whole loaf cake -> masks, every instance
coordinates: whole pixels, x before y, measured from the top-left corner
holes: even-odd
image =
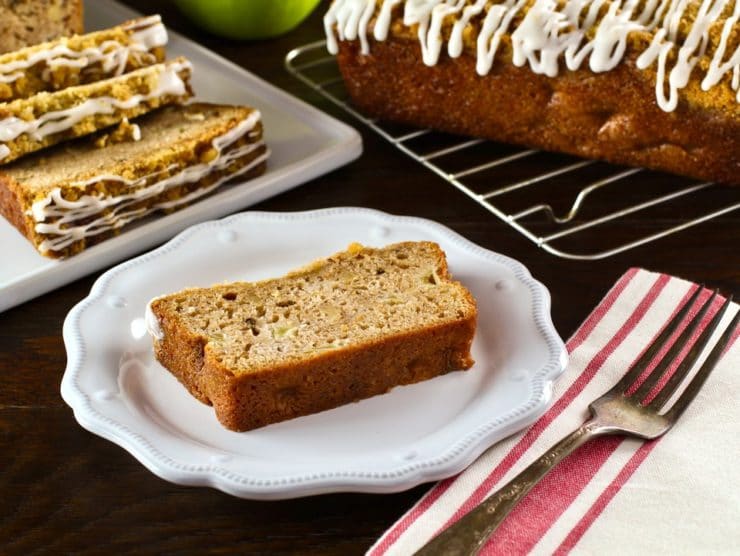
[[[661,170],[707,180],[740,185],[740,0],[335,0],[325,17],[328,49],[335,54],[352,101],[368,115],[381,119],[613,162]]]

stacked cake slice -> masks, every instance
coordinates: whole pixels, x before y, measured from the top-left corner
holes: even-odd
[[[164,61],[167,32],[158,15],[130,21],[112,28],[81,35],[60,38],[54,41],[38,44],[0,55],[0,101],[4,102],[27,97],[39,92],[55,90],[117,76],[136,69]]]
[[[164,49],[168,36],[157,15],[128,22],[115,28],[79,36],[64,38],[0,56],[0,101],[0,138],[0,212],[47,257],[64,258],[119,232],[125,224],[156,211],[169,211],[183,207],[235,176],[249,177],[263,173],[268,152],[263,141],[260,113],[252,108],[199,103],[184,104],[193,95],[190,83],[191,65],[184,57],[166,61]]]
[[[248,108],[195,103],[180,107],[172,106],[151,113],[137,120],[141,136],[140,141],[120,141],[97,149],[88,139],[81,139],[26,157],[7,167],[0,175],[0,191],[6,192],[5,200],[0,193],[0,203],[7,218],[46,256],[66,257],[115,234],[125,224],[158,210],[172,210],[185,206],[234,176],[252,177],[264,171],[267,152],[263,141],[259,112]]]
[[[0,162],[10,162],[24,155],[71,138],[79,137],[119,123],[124,119],[139,116],[161,106],[186,101],[191,95],[189,83],[191,64],[183,58],[146,67],[115,77],[92,83],[63,89],[52,93],[44,92],[7,103],[0,104]]]

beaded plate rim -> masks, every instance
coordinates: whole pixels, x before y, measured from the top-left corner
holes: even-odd
[[[159,477],[178,484],[209,486],[239,497],[258,499],[278,499],[332,492],[398,492],[425,482],[445,478],[460,472],[496,441],[533,423],[549,406],[553,383],[564,371],[568,358],[564,343],[553,326],[550,315],[550,295],[546,287],[534,278],[523,264],[507,256],[482,248],[443,225],[423,218],[391,215],[377,210],[352,207],[338,207],[304,212],[286,213],[250,211],[192,226],[159,248],[120,264],[101,275],[92,286],[90,294],[71,310],[64,321],[63,334],[68,360],[61,386],[62,397],[73,410],[78,423],[88,430],[121,446]],[[199,234],[207,234],[249,221],[265,221],[298,223],[348,214],[388,226],[401,224],[435,232],[470,255],[486,258],[509,269],[515,278],[529,289],[532,301],[531,314],[537,330],[547,347],[547,360],[529,376],[531,398],[507,414],[497,416],[459,440],[436,457],[400,463],[391,471],[373,471],[369,469],[334,469],[282,477],[278,479],[251,476],[238,469],[237,461],[213,461],[207,464],[184,461],[156,446],[146,434],[97,410],[91,402],[92,392],[85,391],[80,381],[89,349],[80,330],[80,320],[89,308],[101,302],[108,294],[109,284],[119,275],[142,267],[164,255],[180,249]]]

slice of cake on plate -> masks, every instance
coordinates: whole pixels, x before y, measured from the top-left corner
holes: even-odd
[[[470,350],[476,326],[477,311],[475,301],[464,286],[450,277],[444,252],[433,242],[405,242],[378,249],[352,244],[349,249],[280,278],[251,283],[240,282],[186,290],[154,299],[147,308],[147,325],[153,337],[155,354],[160,363],[172,372],[198,400],[214,406],[219,421],[229,429],[241,431],[316,412],[386,392],[395,386],[414,383],[473,365]]]
[[[28,156],[0,168],[0,212],[46,256],[58,258],[69,256],[118,233],[122,227],[155,211],[170,211],[183,207],[208,193],[230,178],[240,176],[244,179],[263,173],[268,152],[263,140],[260,112],[247,107],[196,103],[191,105],[166,107],[142,117],[124,127],[130,131],[126,141],[116,141],[117,130],[75,140]]]

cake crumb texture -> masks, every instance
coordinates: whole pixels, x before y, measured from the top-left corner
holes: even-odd
[[[0,101],[7,102],[21,98],[27,98],[39,92],[60,90],[65,88],[99,81],[164,61],[166,52],[167,34],[158,15],[131,20],[114,27],[81,35],[62,36],[57,39],[14,50],[0,55]]]
[[[83,33],[83,0],[0,0],[0,53],[13,51],[29,45],[52,40],[58,37]]]

